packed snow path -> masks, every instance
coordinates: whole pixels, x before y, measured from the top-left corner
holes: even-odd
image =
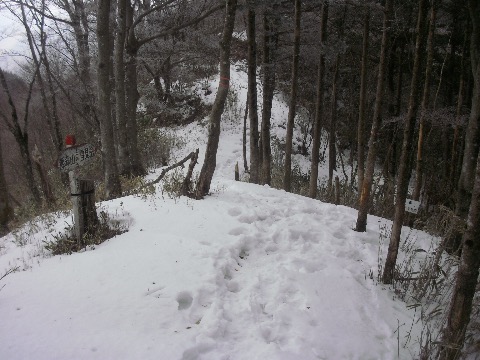
[[[225,181],[221,191],[201,201],[160,199],[147,201],[131,197],[113,202],[113,209],[123,201],[135,218],[128,232],[88,252],[46,259],[28,271],[13,274],[6,279],[6,286],[0,293],[1,343],[0,358],[7,359],[277,359],[394,359],[397,353],[397,318],[405,331],[412,321],[401,301],[392,301],[392,294],[366,276],[377,267],[378,237],[378,220],[372,217],[367,234],[352,231],[356,211],[344,207],[331,205],[265,187]],[[402,358],[411,359],[408,349],[401,348]]]
[[[145,200],[132,196],[102,203],[103,210],[129,225],[129,231],[89,251],[67,255],[42,258],[42,239],[52,239],[52,227],[61,232],[69,219],[58,217],[56,225],[35,224],[35,231],[26,237],[25,246],[16,246],[13,234],[0,238],[0,272],[17,265],[23,270],[2,279],[0,295],[0,359],[17,360],[91,359],[114,360],[221,360],[398,359],[411,359],[417,351],[421,324],[403,302],[394,299],[394,293],[369,278],[370,271],[377,275],[380,226],[386,221],[370,216],[366,234],[353,232],[356,210],[332,205],[265,187],[232,181],[234,165],[242,156],[240,123],[223,122],[212,196],[201,201],[163,198],[160,191]],[[200,146],[200,163],[203,159],[207,128],[192,124],[182,130],[187,141],[186,154]],[[240,104],[245,100],[246,74],[232,70],[232,83],[236,84]],[[285,119],[286,105],[275,99],[273,119],[276,124]],[[283,127],[273,127],[281,139]]]

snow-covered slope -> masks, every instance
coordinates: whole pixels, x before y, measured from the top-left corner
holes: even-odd
[[[129,223],[129,231],[92,249],[80,253],[51,257],[43,255],[41,241],[49,237],[48,228],[37,227],[21,247],[14,244],[15,236],[9,235],[0,239],[0,272],[18,264],[25,270],[10,275],[2,280],[0,295],[0,359],[226,359],[234,360],[247,359],[398,359],[410,359],[417,352],[421,324],[417,323],[414,312],[396,299],[393,291],[376,283],[379,248],[385,253],[385,245],[379,245],[380,226],[387,221],[370,216],[366,234],[353,232],[356,213],[353,209],[327,204],[267,187],[232,181],[234,164],[241,161],[241,118],[223,126],[212,196],[200,201],[185,198],[171,199],[159,192],[145,199],[131,196],[103,203],[103,210]],[[202,163],[207,128],[192,124],[180,130],[188,141],[184,153],[200,146]],[[418,233],[418,246],[428,247],[429,238]],[[240,89],[243,85],[242,73],[232,72]],[[60,215],[54,228],[63,228],[63,219]],[[282,113],[280,102],[274,115],[280,119]]]

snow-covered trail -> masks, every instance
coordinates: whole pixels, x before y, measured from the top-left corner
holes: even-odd
[[[212,186],[213,194],[200,201],[164,198],[160,191],[146,199],[131,196],[103,203],[103,209],[130,223],[129,231],[89,251],[50,258],[28,257],[28,251],[38,249],[49,230],[45,229],[31,236],[31,245],[21,248],[14,245],[12,235],[0,239],[0,271],[19,263],[28,263],[24,271],[12,274],[3,280],[4,287],[0,292],[0,359],[18,360],[29,359],[110,359],[221,360],[285,359],[289,360],[394,359],[410,359],[417,348],[416,337],[422,324],[414,322],[414,314],[388,290],[367,277],[371,269],[376,276],[380,226],[386,221],[370,216],[366,234],[353,232],[356,211],[342,206],[336,206],[266,187],[233,181],[235,162],[242,164],[240,123],[223,123],[217,159],[217,168]],[[203,161],[207,129],[191,123],[180,131],[187,141],[183,154],[200,147],[198,172]],[[413,339],[403,347],[407,331],[411,331]],[[243,72],[232,72],[232,79],[238,77],[241,85]],[[400,349],[397,348],[397,324],[400,324]],[[274,116],[282,117],[281,103]],[[244,101],[244,92],[239,92],[240,102]],[[54,226],[61,229],[63,219]]]
[[[232,184],[225,193],[215,197],[215,202],[224,202],[227,213],[239,223],[228,232],[237,238],[234,243],[221,249],[215,259],[216,274],[215,278],[216,294],[215,299],[201,320],[195,345],[185,352],[183,359],[390,359],[397,358],[397,339],[394,330],[399,320],[402,325],[410,320],[405,315],[405,305],[392,300],[388,292],[379,292],[378,286],[367,276],[371,268],[374,272],[377,266],[378,236],[378,222],[371,225],[368,232],[360,235],[351,230],[356,214],[350,209],[324,204],[280,191],[243,184]],[[403,358],[410,359],[411,355],[402,348]]]

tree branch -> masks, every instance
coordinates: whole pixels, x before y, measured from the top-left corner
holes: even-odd
[[[156,34],[146,38],[138,41],[138,47],[158,38],[168,35],[172,34],[180,30],[196,24],[200,22],[206,18],[219,10],[224,9],[225,5],[222,4],[214,7],[202,15],[190,21],[170,29]]]
[[[173,164],[166,168],[162,170],[161,174],[154,180],[145,184],[133,191],[130,191],[123,195],[129,195],[133,193],[134,191],[136,192],[144,189],[150,186],[154,185],[158,183],[164,178],[167,173],[168,172],[176,168],[181,166],[190,159],[194,158],[194,157],[198,156],[198,149],[194,152],[192,152],[183,159],[177,163]]]

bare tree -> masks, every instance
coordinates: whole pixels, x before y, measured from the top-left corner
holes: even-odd
[[[256,21],[255,0],[248,0],[247,21],[248,62],[248,113],[250,122],[250,182],[258,184],[259,180],[260,161],[259,144],[258,120],[257,97],[257,85],[256,76],[257,64],[256,59],[257,55],[256,46]]]
[[[264,11],[263,18],[263,62],[262,66],[263,72],[263,95],[262,118],[260,139],[261,149],[260,148],[261,156],[260,183],[270,185],[271,181],[271,157],[270,124],[275,84],[275,54],[278,41],[278,1],[271,5],[267,5]]]
[[[236,13],[237,0],[226,0],[224,26],[220,43],[220,81],[215,100],[210,114],[209,123],[209,133],[204,162],[196,186],[195,198],[200,199],[207,195],[210,189],[210,186],[216,166],[216,157],[220,134],[220,122],[229,89],[230,75],[230,48]]]
[[[424,140],[425,122],[426,115],[429,105],[430,91],[434,52],[434,40],[436,17],[436,5],[434,0],[430,10],[430,16],[428,37],[427,44],[427,61],[425,75],[424,86],[420,111],[420,117],[418,134],[416,163],[414,188],[412,196],[414,200],[418,201],[420,197],[424,169],[423,162]]]
[[[323,120],[324,92],[325,62],[325,44],[327,37],[327,26],[329,1],[323,1],[322,5],[321,16],[320,33],[319,35],[321,48],[319,57],[317,77],[315,108],[315,119],[313,129],[312,152],[309,191],[309,197],[316,198],[317,192],[318,173],[319,155],[319,151],[320,145],[322,124]]]
[[[405,212],[405,203],[408,191],[408,185],[411,173],[411,154],[413,145],[414,135],[414,130],[418,107],[418,99],[419,87],[421,79],[421,66],[424,48],[424,32],[427,4],[427,0],[420,0],[418,7],[418,13],[416,29],[416,42],[412,77],[410,90],[408,110],[404,126],[403,138],[401,154],[397,176],[397,188],[395,200],[395,212],[390,239],[388,251],[386,258],[383,274],[383,281],[386,285],[392,283],[394,279],[394,273]]]
[[[361,79],[359,105],[359,113],[357,133],[357,153],[358,175],[358,189],[362,188],[364,175],[365,159],[365,129],[366,95],[367,73],[367,64],[368,60],[367,56],[368,52],[369,38],[370,10],[367,6],[365,11],[364,22],[363,42],[362,46]]]
[[[297,97],[298,67],[300,55],[300,43],[301,21],[301,0],[295,0],[295,19],[294,36],[293,57],[292,68],[290,101],[287,122],[286,145],[284,175],[284,190],[290,192],[291,188],[292,154],[293,139],[294,121],[296,113]]]
[[[110,22],[111,0],[98,0],[97,19],[98,58],[97,74],[98,82],[98,108],[100,124],[101,147],[104,172],[105,190],[105,194],[107,198],[113,198],[121,195],[121,188],[115,153],[113,123],[112,124],[111,87],[110,74],[113,66],[112,61],[111,44],[110,33],[111,29]]]
[[[4,71],[0,67],[0,84],[6,94],[11,111],[11,116],[10,120],[2,111],[0,115],[4,120],[8,128],[14,137],[19,147],[28,186],[30,190],[35,205],[41,205],[41,197],[35,181],[32,160],[30,156],[29,133],[28,128],[30,116],[29,111],[33,87],[38,74],[39,68],[36,67],[29,86],[25,106],[23,119],[20,120],[18,111],[9,88]]]
[[[479,151],[480,141],[480,101],[472,101],[472,107],[465,137],[465,145],[463,159],[458,187],[458,196],[456,206],[456,213],[461,216],[465,217],[469,209],[471,195],[474,179],[475,160]],[[480,77],[478,74],[478,69],[480,66],[480,49],[478,45],[480,41],[479,6],[478,1],[470,0],[468,2],[473,27],[470,44],[471,62],[474,79],[474,91],[473,100],[480,90]]]
[[[8,231],[8,222],[12,219],[13,212],[9,202],[9,195],[5,175],[3,160],[3,156],[1,142],[0,145],[0,237]]]
[[[385,71],[387,67],[387,53],[389,45],[390,29],[390,24],[392,19],[393,9],[393,0],[386,0],[383,22],[383,30],[380,54],[380,60],[377,78],[377,85],[372,125],[368,145],[368,153],[364,177],[360,191],[359,200],[359,208],[355,230],[359,232],[366,232],[367,218],[370,201],[370,194],[372,185],[377,152],[377,138],[381,122],[381,116],[384,93],[385,77]]]
[[[467,326],[470,321],[473,300],[476,290],[480,264],[480,238],[479,234],[480,224],[480,155],[477,155],[474,183],[468,216],[467,227],[462,239],[462,252],[454,289],[445,327],[443,333],[443,337],[438,356],[438,360],[452,360],[457,359],[463,346]],[[470,123],[474,122],[478,124],[480,120],[480,3],[475,0],[469,0],[468,5],[472,26],[470,49],[471,55],[471,63],[474,82],[470,118]],[[467,143],[464,152],[464,157],[471,156],[472,150],[472,144]],[[473,139],[467,135],[466,142]]]

